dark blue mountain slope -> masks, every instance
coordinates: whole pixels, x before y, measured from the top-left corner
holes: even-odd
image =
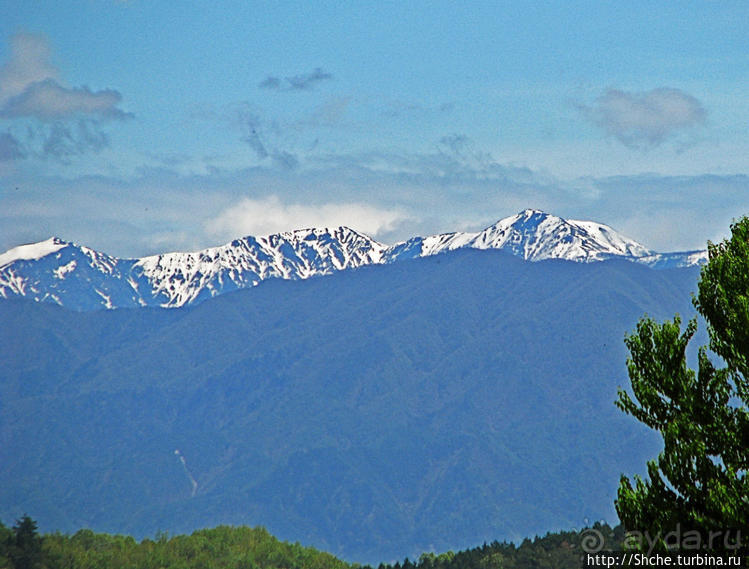
[[[658,447],[656,438],[614,407],[617,386],[627,384],[623,338],[645,312],[658,318],[692,314],[689,296],[696,285],[698,269],[654,270],[622,260],[583,264],[560,261],[528,263],[498,251],[461,251],[298,282],[268,281],[252,290],[227,294],[193,307],[175,310],[141,309],[78,313],[30,301],[0,303],[0,518],[7,521],[28,511],[44,528],[72,531],[86,525],[98,530],[149,535],[158,530],[181,531],[223,523],[264,525],[280,537],[314,545],[351,560],[377,562],[436,549],[462,548],[495,539],[514,539],[604,518],[614,521],[613,501],[620,473],[641,472]]]

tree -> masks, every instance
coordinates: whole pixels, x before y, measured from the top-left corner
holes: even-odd
[[[0,569],[7,569],[9,566],[8,551],[8,547],[10,544],[12,536],[12,531],[8,528],[0,521]]]
[[[708,243],[708,261],[701,272],[697,295],[692,302],[706,321],[711,355],[703,345],[698,351],[696,372],[687,366],[687,345],[697,329],[697,320],[690,320],[682,332],[680,317],[660,324],[646,317],[638,323],[636,332],[625,338],[630,353],[627,363],[634,401],[625,390],[619,390],[617,406],[662,435],[664,447],[658,458],[647,463],[648,480],[634,476],[634,485],[625,475],[621,479],[615,507],[624,527],[660,536],[676,531],[697,531],[701,535],[749,527],[749,329],[749,219],[745,217],[731,225],[731,238],[717,244]],[[715,355],[722,361],[714,365]]]
[[[12,534],[9,538],[7,546],[7,554],[13,568],[16,569],[32,569],[40,566],[43,557],[42,546],[42,538],[38,535],[36,522],[26,514],[21,519],[17,520],[12,529]]]

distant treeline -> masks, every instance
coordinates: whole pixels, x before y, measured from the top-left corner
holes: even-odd
[[[25,515],[10,528],[0,523],[0,569],[210,569],[214,568],[237,569],[373,569],[368,566],[347,563],[327,553],[311,548],[278,540],[261,527],[256,528],[223,526],[197,531],[189,535],[169,536],[163,533],[139,542],[129,536],[103,534],[83,529],[72,535],[56,533],[40,535],[37,531],[36,521]],[[595,524],[591,529],[553,533],[514,545],[506,542],[495,542],[455,553],[451,551],[442,554],[424,553],[415,562],[408,559],[394,564],[380,564],[378,569],[568,569],[580,569],[584,540],[605,537],[607,548],[618,548],[624,536],[622,527],[612,528],[605,524]]]
[[[495,541],[489,544],[455,553],[451,551],[442,554],[426,553],[421,555],[417,561],[404,560],[395,564],[380,564],[378,569],[581,569],[586,544],[590,552],[599,549],[614,550],[622,550],[625,534],[623,526],[612,528],[607,524],[597,523],[591,528],[553,533],[548,533],[544,536],[524,540],[518,546],[512,543]]]

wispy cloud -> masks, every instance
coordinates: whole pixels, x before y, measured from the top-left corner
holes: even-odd
[[[446,146],[455,154],[461,154],[469,143],[470,139],[464,134],[453,133],[453,134],[444,136],[440,139],[440,143]]]
[[[123,119],[133,116],[116,107],[122,100],[121,93],[110,89],[94,92],[87,87],[71,88],[62,87],[55,79],[48,78],[43,80],[29,84],[22,92],[6,100],[0,108],[0,118],[8,118],[31,117],[44,121],[51,121],[63,119],[87,117],[95,117],[99,119]]]
[[[238,170],[210,168],[203,174],[179,174],[168,168],[145,170],[136,178],[124,179],[101,175],[68,179],[37,174],[29,169],[19,169],[5,176],[4,207],[0,209],[0,250],[57,235],[121,256],[138,256],[173,250],[194,250],[223,243],[243,235],[259,235],[312,226],[348,226],[368,234],[385,243],[447,231],[477,230],[530,206],[565,217],[602,221],[656,251],[681,250],[704,247],[707,239],[720,240],[734,217],[749,213],[748,179],[746,175],[681,177],[637,176],[562,181],[543,177],[536,172],[497,163],[481,165],[463,162],[445,153],[409,156],[380,154],[329,157],[326,161],[304,164],[292,171],[260,166]],[[0,135],[0,147],[15,151],[11,140]]]
[[[387,101],[381,111],[382,115],[388,118],[400,118],[415,114],[428,115],[449,114],[455,110],[455,102],[445,102],[435,106],[418,102],[396,99]]]
[[[309,115],[292,123],[293,128],[299,130],[335,127],[341,123],[348,109],[351,99],[347,97],[342,97],[338,98],[333,98],[315,107]]]
[[[258,88],[276,91],[308,91],[314,89],[319,83],[333,79],[333,75],[319,67],[311,72],[288,77],[282,79],[276,76],[268,76],[258,84]]]
[[[439,143],[440,150],[454,157],[463,164],[469,163],[476,167],[485,167],[492,164],[496,164],[494,158],[487,152],[478,150],[472,139],[464,134],[455,133],[441,137]]]
[[[97,152],[110,145],[107,134],[97,128],[96,124],[89,121],[80,120],[73,124],[62,122],[54,122],[42,135],[44,139],[42,146],[42,156],[47,157],[53,157],[64,161],[71,157],[83,154],[90,151]]]
[[[280,148],[276,145],[268,145],[268,130],[272,131],[275,135],[271,138],[278,139],[279,126],[271,122],[263,121],[258,114],[254,113],[245,106],[236,109],[236,114],[240,127],[245,133],[241,138],[254,152],[258,160],[262,162],[269,159],[276,166],[285,170],[294,170],[299,164],[299,157],[291,151]]]
[[[391,100],[386,103],[382,113],[385,117],[392,118],[400,118],[403,116],[419,112],[424,110],[423,105],[412,102],[410,102],[399,100]]]
[[[316,146],[319,141],[321,129],[332,129],[341,125],[351,99],[345,98],[333,98],[318,105],[309,112],[295,119],[279,119],[263,116],[262,111],[246,102],[234,104],[227,114],[229,124],[243,133],[239,139],[250,147],[259,162],[273,165],[284,170],[293,170],[299,166],[305,153]],[[225,122],[227,118],[223,118],[220,113],[213,117]]]
[[[58,71],[51,63],[51,49],[45,37],[24,33],[19,33],[12,37],[10,59],[0,69],[0,117],[5,118],[32,117],[45,121],[71,118],[94,117],[99,119],[126,118],[132,115],[118,108],[122,98],[120,93],[112,89],[93,91],[86,86],[69,88],[61,84]]]
[[[694,97],[678,89],[663,87],[643,92],[628,92],[616,89],[609,89],[596,100],[594,105],[580,107],[587,117],[598,126],[627,146],[635,148],[648,148],[657,146],[681,132],[704,123],[707,113],[701,102]]]
[[[262,199],[244,198],[222,211],[219,215],[204,224],[208,232],[222,239],[227,240],[243,235],[264,235],[301,228],[318,227],[336,227],[344,225],[373,236],[389,231],[397,224],[409,218],[400,208],[389,209],[361,203],[325,203],[316,205],[282,202],[278,196],[273,195]]]
[[[27,125],[20,138],[10,130],[0,134],[0,162],[11,162],[31,158],[44,160],[49,159],[55,160],[64,164],[68,164],[71,158],[91,152],[99,152],[109,146],[109,139],[107,134],[100,129],[96,121],[80,119],[76,121],[58,121],[48,124]]]
[[[16,33],[10,40],[11,48],[10,59],[0,67],[0,107],[4,106],[8,100],[21,94],[31,84],[58,76],[58,71],[51,61],[51,51],[47,41],[43,37],[26,33]]]
[[[263,125],[260,117],[256,114],[244,108],[239,108],[236,112],[240,127],[246,132],[242,137],[242,141],[246,143],[255,153],[259,160],[264,160],[270,155],[263,140]]]
[[[120,108],[122,95],[114,89],[95,91],[86,86],[76,87],[66,87],[59,76],[59,70],[51,63],[51,49],[46,39],[42,36],[19,32],[11,38],[11,51],[9,60],[0,67],[0,119],[9,121],[27,120],[26,136],[22,137],[8,135],[3,138],[4,155],[8,161],[26,158],[50,158],[66,162],[70,157],[90,152],[97,152],[108,146],[109,138],[101,128],[102,122],[126,119],[133,116]]]
[[[274,163],[281,168],[287,170],[291,170],[296,169],[299,165],[299,159],[295,153],[281,150],[276,150],[270,155]]]
[[[272,76],[268,76],[262,81],[257,86],[262,89],[279,90],[281,89],[282,82],[278,77]]]
[[[350,119],[351,97],[327,97],[319,103],[301,110],[295,107],[292,112],[271,114],[266,108],[248,101],[237,101],[226,105],[222,108],[205,106],[195,109],[192,113],[192,118],[209,121],[239,133],[238,139],[251,150],[257,165],[265,167],[269,166],[285,171],[297,169],[319,152],[322,146],[329,151],[334,148],[342,133],[357,126]]]

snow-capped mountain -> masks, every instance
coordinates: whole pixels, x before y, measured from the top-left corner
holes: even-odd
[[[600,261],[614,257],[638,258],[657,255],[632,239],[624,237],[608,226],[590,221],[567,220],[536,210],[529,209],[502,220],[480,232],[474,233],[448,233],[425,238],[417,237],[406,242],[409,256],[426,256],[466,247],[480,249],[502,249],[530,261],[538,261],[548,259],[562,259],[580,262]]]
[[[267,279],[277,278],[296,280],[374,264],[390,263],[405,259],[429,256],[461,248],[505,250],[528,261],[561,259],[578,262],[590,262],[621,258],[660,268],[688,266],[706,262],[706,251],[657,254],[605,225],[590,221],[567,220],[536,210],[528,210],[502,220],[478,233],[461,232],[414,238],[389,247],[347,227],[298,230],[261,237],[245,237],[224,245],[195,252],[173,252],[136,259],[120,259],[54,237],[42,242],[19,246],[0,255],[0,294],[3,298],[24,297],[44,302],[53,302],[75,310],[145,306],[178,307],[195,303],[232,290],[252,287]]]
[[[40,301],[54,302],[76,310],[146,306],[177,307],[198,302],[225,292],[253,286],[266,279],[275,278],[295,280],[381,262],[383,254],[387,247],[362,234],[345,227],[333,229],[312,229],[281,233],[263,237],[246,237],[221,246],[194,252],[173,252],[136,259],[118,259],[57,238],[15,248],[0,256],[0,297],[22,296]]]

